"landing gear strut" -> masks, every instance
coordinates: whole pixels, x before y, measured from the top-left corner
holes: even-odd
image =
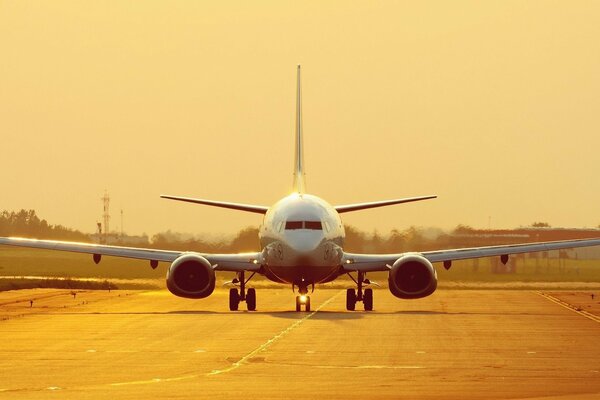
[[[247,309],[250,311],[256,311],[256,290],[253,288],[248,288],[246,292],[246,285],[255,274],[254,271],[246,281],[245,277],[245,273],[246,272],[242,271],[237,274],[237,278],[233,280],[233,284],[239,284],[239,292],[237,288],[231,288],[229,292],[229,307],[230,311],[237,311],[239,307],[239,303],[242,301],[246,301]]]
[[[354,311],[356,306],[356,302],[362,301],[365,311],[373,311],[373,292],[371,288],[365,288],[363,291],[363,286],[364,284],[368,285],[372,282],[365,278],[365,273],[361,272],[358,272],[358,276],[356,280],[348,273],[351,279],[357,284],[357,290],[351,288],[347,289],[346,298],[346,307],[348,311]]]

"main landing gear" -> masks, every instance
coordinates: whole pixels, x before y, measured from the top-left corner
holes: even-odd
[[[250,311],[256,311],[256,290],[253,288],[248,288],[247,291],[245,287],[248,282],[255,275],[254,271],[246,281],[244,270],[238,273],[237,278],[233,280],[233,284],[239,284],[239,292],[237,288],[231,288],[229,292],[229,309],[232,311],[237,311],[239,307],[239,303],[242,301],[246,301],[247,309]]]
[[[365,278],[365,274],[362,272],[358,272],[358,279],[356,280],[348,273],[351,279],[358,285],[356,290],[352,288],[347,289],[346,298],[346,309],[350,311],[354,311],[356,307],[356,302],[362,301],[365,311],[373,311],[373,290],[369,288],[362,289],[364,284],[368,285],[372,282]]]

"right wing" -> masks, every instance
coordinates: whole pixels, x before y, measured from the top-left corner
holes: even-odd
[[[364,254],[344,253],[344,261],[343,268],[347,271],[359,271],[363,272],[374,271],[388,271],[393,263],[399,258],[408,254],[418,254],[426,258],[432,263],[468,259],[524,253],[555,250],[581,247],[600,246],[600,238],[594,238],[592,239],[582,239],[561,241],[530,243],[480,247],[432,251],[392,254]]]
[[[146,260],[153,261],[172,262],[180,256],[191,252],[188,252],[116,246],[61,241],[6,237],[0,237],[0,245],[7,245],[21,247],[34,248],[100,255],[112,256]],[[240,272],[238,271],[256,271],[260,268],[261,260],[261,253],[258,252],[254,253],[224,254],[214,254],[196,253],[208,260],[215,270]]]

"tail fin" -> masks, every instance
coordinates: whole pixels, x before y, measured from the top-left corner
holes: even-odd
[[[305,173],[304,168],[303,145],[302,120],[301,93],[301,66],[297,65],[297,85],[296,108],[295,144],[295,153],[294,176],[293,190],[296,192],[301,194],[305,192]]]

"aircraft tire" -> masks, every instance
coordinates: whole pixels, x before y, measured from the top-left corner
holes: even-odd
[[[230,311],[237,311],[239,306],[240,298],[237,288],[230,288],[229,295],[229,307]]]
[[[301,306],[300,297],[298,296],[296,296],[296,312],[300,312],[301,310]]]
[[[250,311],[255,311],[256,309],[256,290],[253,288],[249,288],[247,291],[246,297],[246,301],[247,309]]]
[[[347,288],[346,303],[346,309],[349,311],[353,311],[355,310],[356,302],[356,291],[353,289],[349,288],[348,290]]]
[[[305,311],[308,312],[312,311],[311,310],[310,298],[311,297],[307,296],[305,307]]]
[[[372,311],[373,309],[373,290],[370,288],[368,288],[364,290],[363,300],[364,310],[367,311]]]

